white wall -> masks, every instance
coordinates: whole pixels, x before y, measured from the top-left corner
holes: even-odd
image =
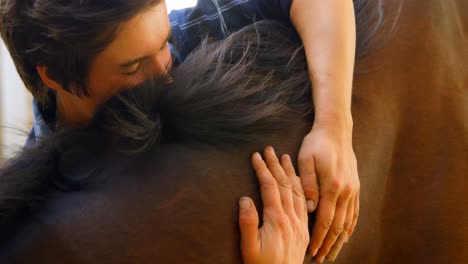
[[[175,9],[182,9],[188,7],[195,6],[197,2],[197,0],[166,0],[166,1],[168,12]]]
[[[17,73],[17,72],[4,44],[0,40],[0,125],[0,132],[2,140],[0,142],[2,151],[1,156],[8,157],[21,146],[23,145],[26,138],[27,133],[30,129],[32,124],[31,103],[31,97],[27,91]]]

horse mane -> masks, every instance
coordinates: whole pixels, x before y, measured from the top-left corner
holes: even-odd
[[[237,32],[220,42],[211,43],[206,39],[172,74],[174,82],[170,85],[164,85],[165,79],[151,80],[136,89],[129,90],[116,97],[104,107],[101,113],[108,117],[97,117],[97,123],[106,128],[107,134],[122,141],[117,149],[137,154],[163,139],[162,131],[180,141],[198,141],[203,143],[216,145],[245,143],[261,140],[265,132],[273,133],[298,121],[298,117],[313,119],[313,107],[311,103],[310,85],[305,54],[298,35],[291,28],[274,21],[260,21]],[[393,31],[398,15],[386,19],[392,19],[390,28],[384,28],[384,11],[382,1],[354,0],[357,36],[356,58],[364,58],[373,48],[375,42],[387,39],[391,34],[380,36],[378,30]]]
[[[135,89],[128,90],[108,103],[97,116],[95,124],[106,130],[106,134],[113,134],[117,141],[124,141],[116,148],[133,153],[138,153],[152,147],[154,143],[168,140],[187,141],[194,141],[206,144],[231,144],[246,143],[260,140],[267,134],[294,125],[298,119],[305,118],[312,120],[311,90],[305,55],[302,47],[294,32],[278,23],[263,21],[232,35],[222,42],[210,43],[206,41],[179,66],[172,74],[174,81],[168,85],[163,85],[161,80],[152,80]],[[272,32],[269,28],[273,26],[276,30]]]
[[[80,175],[71,172],[80,167],[94,167],[100,159],[88,164],[87,152],[103,157],[117,150],[120,155],[143,154],[161,144],[175,140],[184,142],[189,141],[212,145],[237,144],[260,140],[276,130],[291,126],[300,119],[312,120],[313,114],[307,65],[303,49],[295,32],[276,22],[262,21],[245,28],[220,42],[212,43],[206,41],[173,72],[174,81],[170,84],[161,79],[148,81],[116,96],[104,105],[87,127],[74,129],[64,128],[30,146],[25,147],[0,169],[0,232],[2,236],[0,243],[8,241],[16,228],[31,215],[41,210],[48,197],[59,191],[76,191],[92,184],[99,174],[99,166]],[[358,56],[367,49],[381,22],[382,12],[370,12],[379,9],[378,5],[372,7],[371,1],[355,0],[358,25]],[[371,19],[363,19],[368,12],[376,15]]]

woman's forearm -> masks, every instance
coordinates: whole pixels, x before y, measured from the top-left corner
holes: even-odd
[[[331,122],[337,125],[341,124],[352,126],[351,109],[351,95],[355,56],[356,38],[355,19],[353,1],[349,0],[293,0],[291,11],[291,19],[304,44],[313,88],[313,99],[316,113],[315,122],[327,124]]]

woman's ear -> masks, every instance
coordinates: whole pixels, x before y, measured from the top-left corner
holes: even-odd
[[[40,77],[46,86],[56,91],[59,91],[64,90],[62,85],[50,77],[47,72],[48,72],[48,68],[45,66],[36,66],[36,69]]]

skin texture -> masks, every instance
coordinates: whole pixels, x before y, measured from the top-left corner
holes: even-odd
[[[244,264],[302,263],[304,259],[304,253],[309,242],[308,221],[306,202],[300,180],[295,171],[289,155],[283,155],[279,161],[272,147],[267,147],[264,152],[265,161],[258,152],[252,155],[252,164],[260,183],[263,206],[263,223],[261,228],[257,230],[259,223],[258,213],[251,199],[246,197],[241,198],[240,202],[239,221],[241,233],[241,247]]]
[[[309,71],[313,85],[313,99],[316,113],[314,124],[311,131],[304,138],[298,157],[299,174],[302,180],[309,207],[309,212],[317,210],[317,217],[312,233],[309,253],[316,257],[317,262],[322,263],[325,257],[329,260],[334,260],[343,244],[351,235],[356,225],[359,212],[359,199],[360,185],[357,168],[357,163],[352,144],[353,121],[351,115],[351,96],[356,40],[356,34],[353,2],[338,0],[327,1],[315,0],[295,0],[292,5],[291,18],[299,33],[304,44],[308,61]],[[314,17],[314,21],[308,23],[310,17]]]
[[[314,89],[314,100],[316,115],[316,122],[303,141],[298,159],[299,169],[309,206],[309,213],[318,209],[318,219],[313,231],[309,251],[314,255],[321,249],[317,258],[322,261],[335,243],[340,247],[342,241],[351,235],[357,221],[359,202],[359,181],[356,160],[352,144],[352,121],[350,109],[352,78],[356,37],[354,25],[354,13],[352,1],[348,1],[294,0],[291,9],[291,19],[303,41],[308,59],[309,70]],[[97,108],[111,96],[125,88],[139,83],[151,76],[164,74],[170,66],[171,57],[167,44],[167,37],[170,31],[165,2],[164,0],[160,4],[124,23],[117,37],[95,60],[92,64],[87,85],[91,97],[79,98],[67,92],[56,82],[48,77],[46,67],[37,67],[40,75],[47,86],[57,91],[58,119],[65,124],[77,126],[86,124],[93,116]],[[143,56],[149,56],[145,61],[122,70],[118,65]],[[136,74],[128,76],[129,71]]]

